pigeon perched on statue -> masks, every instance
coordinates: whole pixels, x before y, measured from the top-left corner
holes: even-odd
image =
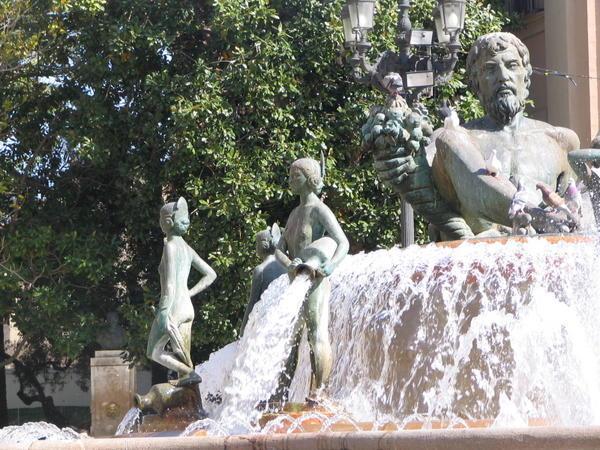
[[[582,198],[580,190],[573,178],[570,178],[565,194],[564,198],[566,203],[567,208],[574,214],[579,217],[582,217]]]
[[[517,190],[512,199],[508,214],[510,219],[512,220],[512,235],[529,235],[532,229],[531,226],[532,216],[527,211],[527,206],[530,202],[529,199],[529,195],[525,190],[523,185],[519,183]]]
[[[555,209],[558,209],[565,205],[565,200],[556,193],[551,187],[541,181],[536,184],[536,188],[541,191],[543,200],[545,204]]]
[[[389,95],[395,97],[400,95],[403,91],[403,82],[400,74],[393,72],[389,72],[383,79],[381,84],[383,88],[387,91]]]
[[[457,113],[455,109],[449,107],[449,114],[444,119],[444,127],[445,129],[454,130],[459,130],[460,126],[460,120]]]
[[[497,150],[493,148],[489,155],[485,159],[485,168],[488,174],[494,177],[501,173],[502,169],[502,165],[501,161],[497,158]]]

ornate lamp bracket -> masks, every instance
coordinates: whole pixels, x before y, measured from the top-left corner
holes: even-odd
[[[458,59],[458,52],[460,48],[459,36],[464,24],[466,0],[438,0],[438,5],[433,12],[438,40],[438,45],[446,49],[446,54],[440,55],[432,54],[434,32],[426,30],[414,30],[410,21],[409,13],[411,6],[410,0],[398,0],[398,17],[396,41],[398,48],[397,52],[387,50],[380,54],[374,64],[369,60],[367,54],[372,47],[368,40],[368,34],[373,28],[374,0],[348,0],[342,12],[346,45],[352,52],[350,63],[354,80],[362,84],[367,84],[389,93],[403,95],[409,102],[425,93],[429,95],[433,93],[433,85],[449,82]],[[396,77],[391,90],[389,80],[392,74]]]

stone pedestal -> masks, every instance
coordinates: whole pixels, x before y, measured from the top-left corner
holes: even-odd
[[[128,363],[121,358],[122,350],[95,351],[95,357],[91,359],[91,435],[96,437],[105,436],[113,436],[121,420],[130,408],[134,406],[134,396],[136,389],[135,367],[130,368]]]

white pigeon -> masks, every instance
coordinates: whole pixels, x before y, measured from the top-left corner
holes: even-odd
[[[495,177],[502,171],[502,164],[497,157],[497,150],[493,148],[488,156],[485,160],[485,167],[488,174]]]
[[[511,220],[520,212],[524,211],[525,207],[529,202],[529,194],[525,190],[523,185],[519,182],[517,190],[513,196],[508,213]]]
[[[447,129],[454,130],[458,130],[460,127],[460,120],[457,113],[455,109],[450,107],[450,115],[445,118],[444,121],[444,128]]]
[[[513,224],[512,231],[513,235],[526,234],[532,219],[531,215],[526,210],[526,206],[531,203],[529,199],[530,195],[524,188],[524,186],[519,182],[517,190],[513,196],[509,210],[508,215]]]

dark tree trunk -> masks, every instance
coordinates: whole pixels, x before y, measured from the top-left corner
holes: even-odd
[[[4,365],[0,365],[0,428],[8,425],[8,415],[7,398],[6,377],[6,373]],[[4,344],[5,337],[4,336],[4,320],[0,320],[0,345],[2,345],[0,355],[0,364],[4,362],[6,354],[3,352],[5,351]]]
[[[39,382],[33,370],[18,359],[14,359],[13,362],[15,369],[15,374],[19,380],[20,386],[17,395],[26,405],[30,405],[36,401],[40,402],[45,416],[46,420],[60,427],[67,426],[66,419],[59,409],[54,405],[53,398],[45,395],[44,388]],[[2,350],[0,357],[3,360],[10,357]],[[33,395],[26,392],[33,390]]]

